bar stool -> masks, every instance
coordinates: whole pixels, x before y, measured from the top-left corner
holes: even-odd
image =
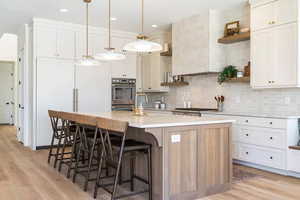
[[[71,161],[69,165],[68,172],[68,178],[70,175],[70,171],[74,169],[73,180],[75,184],[77,175],[81,175],[85,178],[84,187],[84,191],[87,191],[88,183],[91,181],[95,181],[95,178],[93,179],[90,178],[90,172],[99,170],[97,169],[100,158],[96,156],[99,155],[101,142],[97,142],[99,138],[98,135],[98,129],[96,126],[96,118],[90,116],[78,114],[73,114],[72,112],[73,117],[72,118],[76,125],[76,131],[74,137],[79,139],[79,143],[74,143],[72,148]],[[93,134],[91,136],[91,130],[93,130]],[[84,155],[88,155],[86,160]],[[84,161],[88,161],[87,165]],[[76,166],[72,167],[73,163]]]
[[[62,145],[62,141],[66,140],[67,135],[65,134],[64,123],[61,118],[61,112],[58,111],[48,110],[48,112],[50,119],[53,132],[51,141],[50,148],[48,156],[48,163],[50,163],[52,157],[54,157],[55,158],[54,163],[54,169],[55,167],[56,169],[57,163],[60,159],[59,156],[63,153],[60,153],[61,145]],[[57,145],[55,145],[55,140],[59,140],[58,141]],[[53,149],[56,148],[56,152],[54,153],[53,154]]]
[[[74,114],[65,112],[60,112],[62,123],[62,127],[64,130],[66,137],[64,141],[63,142],[62,151],[60,155],[60,161],[58,171],[61,171],[63,165],[65,165],[69,166],[69,165],[72,161],[72,157],[71,156],[67,157],[64,156],[67,155],[71,155],[72,153],[72,148],[66,148],[68,147],[72,147],[74,143],[77,144],[80,142],[78,136],[76,139],[75,134],[76,130],[76,126],[74,123]]]
[[[144,193],[149,193],[149,200],[152,200],[152,174],[151,145],[144,143],[132,140],[126,140],[126,134],[128,130],[128,123],[126,122],[119,121],[101,118],[97,118],[97,126],[100,132],[101,142],[103,147],[100,160],[94,192],[94,198],[97,198],[98,188],[100,187],[107,191],[107,192],[111,194],[111,200],[119,199]],[[120,175],[122,167],[123,155],[137,153],[142,152],[147,154],[148,174],[148,180],[145,180],[139,176],[135,175],[134,162],[134,156],[131,160],[130,170],[131,172],[131,177],[129,181],[120,181]],[[101,177],[102,171],[102,164],[106,161],[107,166],[116,170],[113,183],[103,184],[101,182],[102,179],[109,178],[107,177]],[[117,189],[118,181],[120,185],[125,182],[131,182],[131,193],[117,196]],[[134,192],[134,178],[145,183],[148,185],[148,189],[140,191]],[[120,138],[119,140],[111,139],[111,137],[116,135]],[[107,188],[109,186],[113,186],[112,191]]]

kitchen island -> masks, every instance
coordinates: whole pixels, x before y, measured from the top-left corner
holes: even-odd
[[[221,118],[180,116],[169,114],[147,113],[146,116],[136,116],[130,112],[110,112],[108,113],[85,113],[85,114],[117,120],[125,121],[129,121],[129,126],[128,138],[152,144],[153,193],[153,200],[183,200],[194,199],[226,191],[231,188],[232,170],[231,143],[231,127],[233,120],[225,120]],[[147,178],[146,157],[141,156],[136,161],[135,165],[137,174]],[[123,175],[125,179],[128,174],[128,168],[123,167]]]

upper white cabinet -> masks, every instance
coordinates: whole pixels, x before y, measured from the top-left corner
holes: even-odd
[[[75,53],[75,31],[66,29],[63,29],[56,26],[41,25],[37,25],[36,30],[35,28],[36,44],[36,55],[39,57],[57,58],[68,59],[74,59]]]
[[[173,46],[172,75],[180,75],[195,74],[211,72],[217,72],[221,71],[226,64],[226,60],[223,45],[217,43],[217,40],[223,36],[224,26],[223,20],[219,12],[211,10],[200,15],[194,16],[187,19],[182,20],[172,25],[172,42]]]
[[[262,3],[258,1],[253,1],[252,7],[251,20],[251,27],[253,31],[261,30],[262,29],[272,27],[283,24],[297,21],[298,15],[298,0],[279,0],[275,1],[268,1],[270,2],[265,1]]]
[[[161,83],[164,82],[164,76],[165,72],[169,72],[170,71],[167,61],[166,63],[166,59],[170,59],[172,58],[162,57],[159,52],[154,52],[156,53],[146,54],[148,55],[143,55],[142,60],[142,64],[141,71],[142,69],[142,74],[141,79],[142,77],[142,83],[143,91],[146,92],[168,92],[170,88],[161,86]],[[163,44],[164,41],[160,38],[152,38],[151,41]]]
[[[300,86],[299,62],[298,58],[299,52],[298,38],[299,26],[297,20],[297,16],[298,8],[297,1],[291,0],[277,0],[279,1],[274,1],[261,5],[252,5],[251,12],[252,19],[251,48],[251,60],[252,64],[251,69],[251,86],[258,89],[267,88],[275,88],[296,87]],[[276,22],[271,24],[264,23],[268,20]]]
[[[126,53],[126,60],[116,61],[111,62],[112,74],[112,78],[136,78],[137,64],[137,57],[136,53]],[[122,52],[125,45],[126,44],[133,41],[136,38],[129,38],[113,36],[112,39],[112,47],[114,47],[118,52]]]

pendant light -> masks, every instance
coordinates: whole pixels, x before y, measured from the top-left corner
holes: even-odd
[[[96,60],[95,60],[93,56],[89,55],[89,2],[90,4],[92,0],[83,0],[84,3],[86,3],[86,55],[82,56],[82,58],[76,62],[76,65],[85,66],[98,66],[100,63]]]
[[[162,50],[162,46],[158,43],[152,42],[147,40],[147,36],[144,35],[144,0],[140,0],[142,1],[141,10],[141,33],[137,36],[137,40],[133,42],[126,44],[123,49],[126,51],[132,52],[145,53],[155,52],[160,51]]]
[[[94,57],[98,60],[105,61],[110,61],[123,60],[127,57],[122,53],[117,52],[114,50],[116,49],[111,47],[111,0],[107,0],[109,1],[108,20],[108,46],[109,47],[105,48],[106,52],[98,54]]]

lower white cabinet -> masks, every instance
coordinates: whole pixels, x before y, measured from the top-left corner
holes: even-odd
[[[204,114],[203,116],[211,116],[221,118],[232,119],[237,121],[233,125],[232,132],[233,158],[237,161],[241,161],[242,164],[251,164],[251,166],[263,167],[272,171],[280,170],[284,173],[288,174],[291,172],[300,173],[300,169],[299,165],[300,161],[300,151],[290,150],[289,146],[296,145],[299,139],[298,126],[298,119],[294,118],[278,118],[256,117],[235,116],[227,115]]]

